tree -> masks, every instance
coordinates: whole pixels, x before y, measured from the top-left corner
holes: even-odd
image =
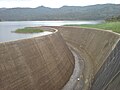
[[[113,22],[113,21],[117,22],[115,21],[120,21],[120,15],[118,16],[112,16],[111,18],[107,18],[105,21],[109,22]]]

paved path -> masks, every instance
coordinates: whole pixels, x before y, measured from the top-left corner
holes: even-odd
[[[73,54],[75,58],[75,67],[73,73],[70,78],[68,82],[63,88],[62,90],[81,90],[83,86],[84,82],[83,84],[83,77],[82,72],[84,68],[84,63],[82,58],[79,54],[75,48],[71,47],[70,48],[70,44],[69,47]]]

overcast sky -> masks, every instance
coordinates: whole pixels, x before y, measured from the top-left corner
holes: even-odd
[[[84,6],[88,5],[101,4],[112,3],[116,4],[120,4],[120,0],[0,0],[0,8],[3,7],[11,8],[14,7],[33,7],[31,8],[37,7],[42,5],[48,7],[54,8],[58,8],[65,5],[70,6]]]

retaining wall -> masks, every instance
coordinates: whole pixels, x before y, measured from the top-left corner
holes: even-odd
[[[108,32],[108,31],[92,29],[76,27],[52,27],[59,30],[66,41],[68,43],[72,45],[73,47],[78,49],[79,53],[80,54],[82,55],[84,59],[85,67],[83,73],[84,82],[84,86],[83,90],[120,90],[120,43],[119,39],[120,37],[119,35],[112,32]]]
[[[70,77],[73,71],[74,67],[74,58],[72,54],[65,43],[60,34],[56,31],[49,35],[38,37],[27,39],[2,43],[0,43],[0,90],[59,90],[66,84]]]

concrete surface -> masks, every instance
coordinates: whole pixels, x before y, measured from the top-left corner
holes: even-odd
[[[74,58],[72,54],[61,36],[57,31],[52,32],[54,33],[44,36],[27,39],[2,43],[0,43],[0,90],[59,90],[66,84],[70,77],[73,71],[74,67]]]
[[[44,27],[37,27],[47,30],[53,31],[53,33],[49,35],[27,39],[21,40],[2,43],[0,43],[0,90],[59,90],[63,89],[64,90],[120,90],[120,35],[119,35],[115,33],[102,30],[84,28],[76,27],[68,27],[60,26],[61,27],[54,26],[46,27],[48,26]],[[53,28],[58,29],[54,31],[55,30]]]
[[[91,29],[87,28],[73,27],[68,27],[63,26],[59,27],[51,27],[58,29],[61,34],[66,42],[73,46],[73,47],[77,48],[77,49],[79,53],[82,57],[84,61],[84,65],[83,78],[84,84],[82,89],[85,90],[120,90],[120,52],[120,43],[119,38],[120,40],[120,35],[119,35],[115,33],[103,30]]]

